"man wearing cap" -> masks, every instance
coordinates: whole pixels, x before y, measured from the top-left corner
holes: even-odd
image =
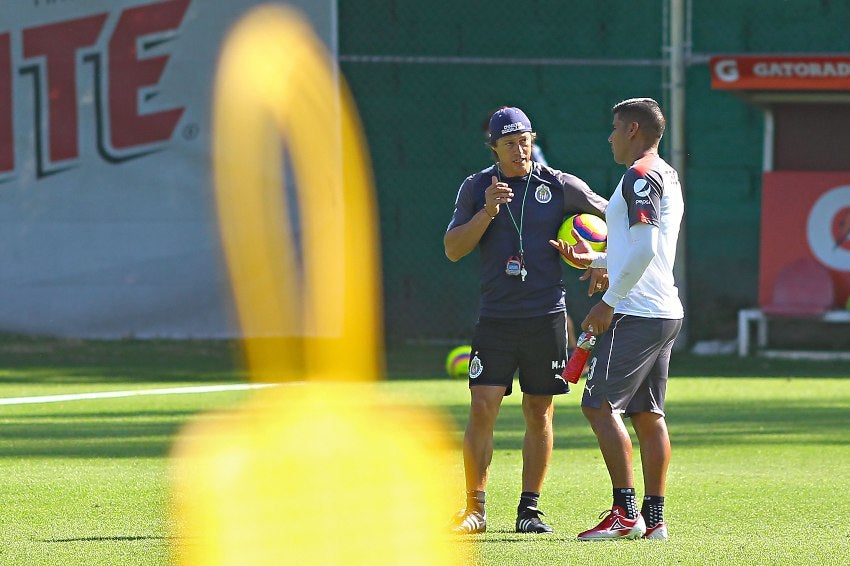
[[[464,179],[458,191],[453,215],[444,237],[445,254],[452,261],[457,261],[478,247],[480,288],[479,318],[475,326],[469,372],[470,412],[463,445],[467,500],[452,530],[457,533],[478,533],[486,531],[485,493],[489,466],[493,450],[493,430],[503,397],[511,394],[514,374],[518,371],[526,429],[523,445],[522,491],[517,511],[516,532],[549,533],[554,529],[542,521],[538,501],[552,452],[553,395],[569,393],[568,384],[560,377],[566,362],[565,294],[559,253],[549,245],[566,216],[585,212],[603,217],[608,201],[593,192],[582,179],[536,162],[531,158],[535,135],[528,117],[520,108],[502,107],[490,119],[488,144],[497,163]],[[603,270],[590,271],[590,288],[593,292],[607,288],[607,276]]]

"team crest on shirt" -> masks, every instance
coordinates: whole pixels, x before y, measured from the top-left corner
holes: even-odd
[[[552,198],[552,193],[548,185],[544,184],[540,184],[535,190],[535,199],[539,202],[543,204],[550,202]]]
[[[479,357],[476,355],[469,361],[469,377],[472,379],[479,377],[483,371],[483,365]]]

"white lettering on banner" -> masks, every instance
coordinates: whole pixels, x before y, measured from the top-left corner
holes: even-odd
[[[148,112],[140,111],[140,101],[148,101],[158,93],[156,89],[169,60],[169,55],[150,56],[147,52],[173,38],[183,19],[191,0],[166,0],[126,8],[116,15],[114,26],[106,23],[113,15],[107,12],[22,29],[15,40],[20,43],[23,62],[18,69],[22,75],[32,75],[35,104],[35,140],[37,175],[41,177],[64,170],[80,158],[78,86],[77,81],[79,60],[93,65],[95,78],[95,100],[99,154],[107,161],[118,162],[147,154],[158,149],[171,138],[185,109],[180,107]],[[0,32],[0,178],[16,169],[14,142],[14,65],[12,59],[12,32]],[[103,53],[96,48],[103,38],[104,30],[111,30]]]
[[[736,61],[732,59],[719,60],[715,65],[715,73],[719,79],[725,82],[732,82],[737,81],[740,77]]]
[[[842,78],[850,77],[850,63],[840,62],[827,62],[823,63],[813,62],[758,62],[753,67],[753,73],[760,78],[816,78],[820,77],[831,78],[835,77]]]

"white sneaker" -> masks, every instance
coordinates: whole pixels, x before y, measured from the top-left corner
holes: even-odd
[[[456,534],[471,534],[482,533],[486,531],[486,512],[480,513],[477,511],[468,511],[465,508],[456,515],[450,530]]]
[[[667,528],[665,522],[661,522],[653,527],[648,528],[643,536],[644,539],[667,540],[668,538],[668,533]]]

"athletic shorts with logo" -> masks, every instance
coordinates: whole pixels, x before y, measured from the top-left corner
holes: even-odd
[[[627,416],[640,412],[650,412],[664,415],[664,406],[669,370],[670,357],[674,341],[682,326],[682,319],[647,318],[615,313],[610,329],[599,337],[593,354],[588,363],[588,372],[581,405],[600,409],[606,400],[611,406],[614,413],[623,413]]]
[[[535,317],[515,318],[479,317],[472,342],[472,355],[470,359],[469,386],[490,385],[506,387],[506,396],[511,394],[514,377],[518,369],[521,392],[533,395],[553,395],[569,393],[569,385],[561,376],[566,363],[566,317],[564,311]]]

